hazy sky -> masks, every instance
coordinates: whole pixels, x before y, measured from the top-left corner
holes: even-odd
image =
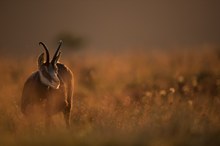
[[[95,48],[111,48],[115,49],[120,48],[155,47],[184,46],[207,44],[220,44],[220,0],[34,0],[0,0],[0,14],[1,50],[26,49],[31,49],[36,48],[38,41],[45,41],[50,46],[54,46],[54,40],[57,35],[62,32],[68,32],[86,37],[89,43],[88,47]]]

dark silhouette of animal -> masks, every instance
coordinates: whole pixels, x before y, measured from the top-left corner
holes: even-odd
[[[72,82],[73,78],[71,70],[66,66],[64,64],[58,63],[59,58],[61,53],[60,48],[62,44],[61,40],[57,49],[51,61],[50,62],[50,57],[48,49],[44,43],[40,42],[39,45],[42,45],[45,50],[46,54],[46,62],[44,59],[44,53],[41,54],[38,59],[38,70],[31,75],[26,81],[24,85],[23,90],[21,101],[21,110],[24,115],[28,116],[32,114],[33,110],[32,110],[34,106],[40,106],[44,113],[46,117],[45,122],[46,126],[50,126],[51,120],[51,116],[59,112],[63,112],[67,128],[70,126],[70,120],[71,102],[73,91],[73,84]]]

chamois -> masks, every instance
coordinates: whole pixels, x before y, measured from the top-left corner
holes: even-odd
[[[26,81],[24,85],[21,100],[21,110],[24,115],[27,116],[32,114],[32,108],[36,105],[40,105],[43,109],[46,116],[45,125],[50,126],[51,116],[59,112],[63,112],[65,121],[67,128],[70,126],[70,120],[71,102],[73,91],[73,82],[72,84],[73,76],[71,70],[66,66],[64,64],[58,63],[59,58],[61,53],[60,48],[62,44],[61,40],[57,49],[50,63],[50,55],[46,45],[40,41],[38,45],[42,45],[46,53],[46,62],[44,59],[44,52],[38,58],[38,70],[33,73]]]

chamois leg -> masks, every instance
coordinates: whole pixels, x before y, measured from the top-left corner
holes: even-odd
[[[63,112],[66,125],[66,126],[69,130],[70,126],[70,108],[68,107],[66,107]]]
[[[46,129],[50,130],[50,129],[52,125],[50,124],[52,124],[52,120],[50,115],[46,114],[45,119],[45,123]]]

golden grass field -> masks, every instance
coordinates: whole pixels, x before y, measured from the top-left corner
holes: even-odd
[[[72,69],[75,78],[74,83],[74,89],[73,104],[71,121],[72,127],[68,130],[66,130],[62,115],[58,114],[53,117],[53,128],[48,131],[44,125],[43,119],[36,120],[36,126],[31,128],[28,126],[27,121],[20,111],[20,101],[23,85],[28,76],[37,68],[37,55],[27,58],[12,58],[0,57],[0,146],[13,146],[17,145],[28,146],[46,145],[61,146],[76,145],[83,146],[87,145],[100,146],[128,145],[165,146],[215,146],[220,145],[220,53],[216,49],[202,48],[198,48],[193,50],[187,49],[179,51],[161,51],[157,50],[139,51],[132,51],[117,53],[83,53],[75,54],[71,57],[63,54],[60,61],[65,63]]]

